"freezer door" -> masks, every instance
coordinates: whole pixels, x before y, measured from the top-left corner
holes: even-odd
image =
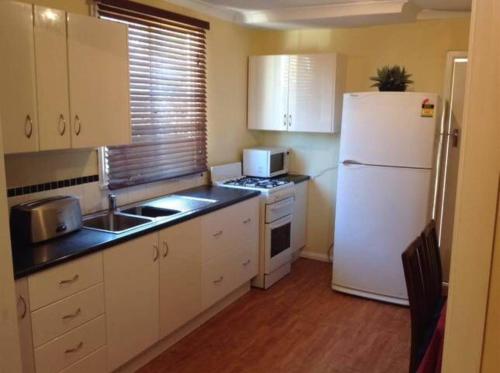
[[[345,94],[344,99],[340,153],[340,161],[351,160],[367,164],[432,168],[435,143],[437,136],[436,120],[437,116],[437,95],[428,93],[394,92],[370,92],[368,93],[355,93]],[[435,105],[433,117],[426,117],[422,110],[424,101]]]
[[[406,288],[401,258],[402,253],[421,231],[430,217],[430,202],[431,170],[411,169],[357,165],[341,165],[339,169],[334,241],[333,274],[333,285],[335,289],[368,297],[404,304],[407,297]]]

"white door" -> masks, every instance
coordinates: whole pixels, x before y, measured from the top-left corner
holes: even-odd
[[[201,219],[194,219],[160,231],[160,249],[161,253],[160,268],[160,338],[165,337],[193,318],[201,312]]]
[[[256,130],[273,130],[280,131],[287,130],[288,120],[288,80],[289,56],[281,55],[275,56],[252,56],[249,60],[248,107],[248,128]]]
[[[344,95],[341,143],[340,150],[340,161],[353,160],[367,164],[432,168],[436,135],[437,101],[437,95],[422,93],[371,92],[369,93],[353,93]],[[434,117],[422,117],[422,106],[427,99],[435,106]]]
[[[34,6],[34,34],[36,57],[37,92],[40,150],[49,150],[71,148],[71,139],[69,125],[69,98],[66,33],[66,12],[38,6]]]
[[[345,166],[340,164],[338,177],[333,266],[333,285],[335,289],[376,299],[381,299],[397,303],[406,303],[407,295],[401,258],[401,254],[420,233],[429,218],[431,170],[355,165]]]
[[[80,15],[68,14],[68,58],[70,89],[70,99],[72,130],[72,142],[73,148],[84,148],[108,145],[121,145],[130,143],[130,122],[128,52],[128,34],[126,25],[118,23]]]
[[[2,50],[0,61],[0,111],[2,118],[4,145],[4,153],[34,152],[38,150],[38,132],[36,104],[36,84],[32,5],[7,1],[0,1],[0,43]]]
[[[334,90],[335,86],[336,54],[314,54],[310,55],[291,55],[289,63],[289,126],[288,130],[298,132],[320,132],[327,133],[333,131]]]
[[[152,233],[103,251],[104,282],[107,325],[108,371],[114,370],[156,342],[159,337],[159,262],[158,233]]]
[[[467,64],[467,58],[457,58],[453,64],[453,80],[449,103],[447,106],[448,112],[446,117],[445,130],[444,147],[445,157],[444,155],[443,172],[444,182],[442,186],[443,192],[442,208],[440,209],[441,217],[438,217],[439,225],[440,244],[443,272],[443,280],[448,282],[450,258],[452,246],[453,226],[455,211],[455,206],[460,147],[460,137],[463,118],[465,83]]]

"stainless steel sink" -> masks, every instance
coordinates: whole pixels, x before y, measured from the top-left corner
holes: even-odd
[[[83,227],[106,232],[116,233],[120,233],[151,223],[153,220],[149,218],[124,214],[115,212],[110,212],[91,217],[83,221]]]
[[[175,215],[184,213],[202,208],[218,201],[215,200],[199,198],[173,194],[168,196],[153,200],[142,204],[123,208],[125,209],[120,210],[122,213],[158,219],[172,217]]]

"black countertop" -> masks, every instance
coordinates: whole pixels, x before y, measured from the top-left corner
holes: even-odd
[[[108,233],[85,228],[62,237],[34,245],[13,248],[13,256],[14,274],[16,279],[23,277],[82,256],[90,254],[132,239],[185,221],[257,196],[261,193],[257,191],[219,187],[206,185],[177,192],[174,194],[207,199],[212,199],[218,201],[205,207],[176,215],[171,218],[165,218],[120,234]]]
[[[293,174],[288,174],[281,176],[277,176],[276,179],[283,180],[290,182],[294,182],[296,184],[309,180],[311,177],[307,175]]]

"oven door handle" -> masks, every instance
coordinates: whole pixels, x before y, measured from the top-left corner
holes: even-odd
[[[288,215],[269,223],[266,223],[266,227],[267,227],[271,230],[275,229],[290,223],[292,222],[292,215]]]

